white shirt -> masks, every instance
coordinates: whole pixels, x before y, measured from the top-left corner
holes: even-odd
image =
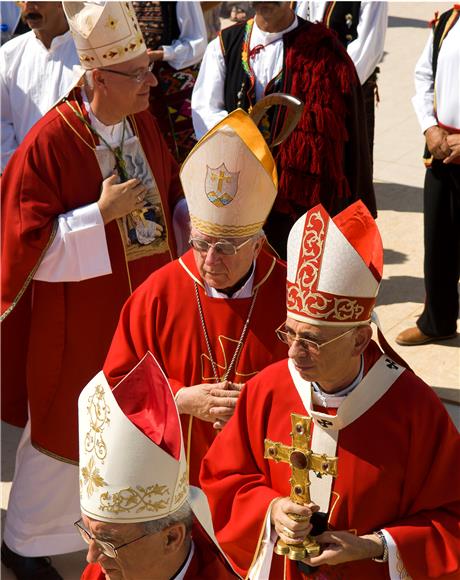
[[[194,128],[197,140],[229,114],[225,109],[224,92],[226,73],[226,67],[219,38],[216,38],[209,44],[204,56],[198,77],[195,84],[192,96],[192,116]],[[284,51],[282,38],[284,34],[296,28],[299,23],[296,16],[293,23],[287,28],[282,31],[274,33],[263,32],[254,22],[249,44],[250,50],[259,44],[266,47],[250,58],[250,64],[255,76],[256,101],[261,98],[268,83],[282,70]]]
[[[199,2],[186,2],[182,1],[176,3],[176,12],[178,25],[180,32],[179,38],[174,40],[171,45],[161,47],[163,50],[163,60],[176,70],[191,66],[200,62],[205,52],[207,44],[207,34],[206,27],[201,7]]]
[[[354,63],[362,85],[368,79],[382,59],[384,52],[384,46],[388,17],[388,2],[366,0],[361,3],[359,21],[357,28],[357,38],[348,44],[347,51]],[[312,22],[322,22],[327,2],[323,1],[299,1],[296,11],[299,16]]]
[[[34,279],[49,282],[75,282],[104,275],[111,274],[111,264],[106,239],[104,223],[97,202],[64,213],[58,216],[58,228],[54,239],[47,251],[34,275]],[[91,110],[87,97],[82,90],[83,102],[85,107],[88,112],[91,124],[106,141],[112,146],[118,146],[122,140],[123,128],[123,122],[110,126],[106,126],[97,119]],[[131,138],[134,133],[127,122],[125,139]]]
[[[443,124],[460,130],[460,18],[446,35],[439,51],[436,78],[433,78],[432,58],[433,50],[433,32],[432,32],[416,65],[415,72],[415,87],[416,93],[412,100],[413,105],[423,134],[430,127],[438,124],[438,120]],[[434,105],[436,93],[436,112]]]
[[[73,39],[69,31],[53,39],[49,49],[30,31],[7,42],[0,49],[0,88],[1,110],[1,160],[2,172],[9,159],[30,129],[57,101],[69,91],[74,80],[72,68],[79,62]]]

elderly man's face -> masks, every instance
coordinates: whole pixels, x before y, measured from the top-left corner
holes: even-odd
[[[87,562],[92,563],[99,563],[105,576],[106,580],[146,580],[154,578],[158,580],[168,580],[168,574],[163,575],[164,549],[164,532],[159,532],[143,536],[144,532],[143,526],[139,524],[117,524],[98,521],[83,515],[82,524],[90,533],[92,537],[108,542],[117,547],[132,541],[132,543],[119,549],[117,558],[112,558],[102,553],[96,542],[92,541],[88,545]]]
[[[157,80],[153,73],[148,71],[150,61],[146,52],[129,61],[106,68],[111,70],[98,69],[99,74],[102,74],[104,81],[104,93],[103,97],[106,102],[110,104],[111,109],[124,116],[134,114],[146,110],[149,105],[149,101],[150,87],[157,86]],[[137,75],[143,78],[140,83]]]
[[[21,9],[21,17],[32,30],[51,32],[63,22],[64,14],[61,2],[39,2],[20,2],[18,3]]]
[[[254,260],[260,251],[263,243],[263,238],[254,238],[238,250],[236,254],[232,255],[225,255],[218,253],[212,246],[207,252],[203,252],[193,249],[196,264],[202,279],[211,287],[220,290],[231,288],[237,284],[248,272]],[[218,238],[206,235],[192,228],[191,235],[192,238],[199,238],[212,243],[223,240],[223,238]],[[241,244],[249,238],[239,239],[225,238],[225,240],[230,242],[237,246]]]
[[[313,382],[317,382],[326,390],[331,386],[341,385],[342,379],[349,376],[350,361],[357,356],[356,347],[357,334],[365,331],[361,327],[356,329],[319,326],[303,323],[288,317],[284,328],[292,336],[313,341],[320,344],[328,341],[343,334],[343,336],[324,346],[318,351],[314,348],[309,348],[298,340],[292,340],[289,347],[288,356],[303,379]]]

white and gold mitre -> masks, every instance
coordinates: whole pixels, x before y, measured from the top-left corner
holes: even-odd
[[[158,519],[170,515],[180,508],[187,499],[189,491],[185,455],[179,416],[168,381],[152,354],[148,354],[112,391],[102,371],[85,387],[79,398],[79,438],[80,458],[79,462],[80,500],[82,512],[91,518],[107,522],[128,523]]]
[[[383,247],[381,238],[375,221],[362,201],[358,200],[333,218],[327,212],[323,206],[319,204],[311,209],[296,222],[290,231],[287,248],[287,315],[296,320],[314,325],[351,326],[359,325],[369,321],[374,307],[383,271]]]
[[[128,61],[146,52],[146,46],[131,2],[86,2],[64,1],[63,6],[75,43],[82,67],[86,69],[91,69],[110,66]]]
[[[192,226],[205,235],[217,237],[244,238],[253,235],[262,228],[276,197],[278,182],[276,166],[266,141],[249,115],[240,108],[231,113],[204,136],[196,145],[183,163],[180,174],[182,184],[188,205]]]

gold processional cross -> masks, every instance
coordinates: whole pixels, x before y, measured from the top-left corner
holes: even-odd
[[[284,462],[289,464],[291,468],[291,476],[290,480],[291,488],[290,499],[294,502],[301,505],[311,502],[309,471],[314,471],[318,476],[325,475],[337,476],[337,458],[313,453],[310,447],[311,441],[310,429],[312,418],[292,413],[291,417],[292,429],[291,435],[292,443],[291,447],[265,439],[265,449],[264,458],[273,460],[277,462]],[[302,544],[287,544],[279,538],[274,549],[276,554],[285,555],[292,560],[302,560],[308,556],[317,556],[321,550],[320,546],[311,535],[307,537]],[[305,517],[292,513],[288,516],[295,521],[305,521]]]

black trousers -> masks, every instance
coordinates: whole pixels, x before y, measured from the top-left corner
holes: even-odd
[[[460,275],[460,165],[445,165],[440,161],[434,160],[432,167],[427,169],[424,187],[424,237],[425,249],[424,266],[425,288],[426,294],[424,311],[416,323],[423,333],[430,336],[445,336],[455,333],[459,307],[458,283]]]

